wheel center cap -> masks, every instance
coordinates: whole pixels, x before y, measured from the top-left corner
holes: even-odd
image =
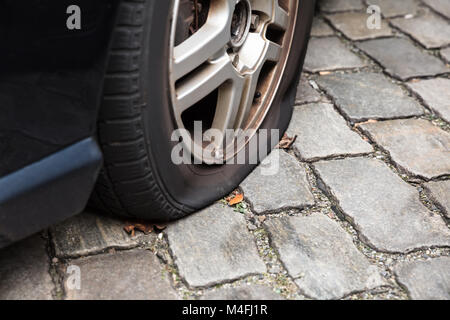
[[[236,48],[242,46],[246,39],[250,30],[252,13],[250,4],[249,0],[238,0],[235,7],[233,14],[231,26],[231,45]]]

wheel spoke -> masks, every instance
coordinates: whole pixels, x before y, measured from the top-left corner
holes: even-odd
[[[214,119],[212,126],[213,129],[217,129],[222,132],[225,138],[225,129],[233,129],[243,100],[245,91],[244,78],[237,78],[224,84],[219,91],[218,102]]]
[[[266,41],[265,61],[278,62],[281,56],[282,49],[281,46],[271,41]]]
[[[254,99],[257,87],[259,77],[261,72],[261,68],[260,68],[246,78],[246,83],[240,108],[239,112],[237,116],[236,124],[236,128],[241,128],[250,111],[253,104]]]
[[[258,11],[263,13],[269,17],[270,23],[278,27],[283,30],[287,29],[289,22],[289,17],[287,12],[279,5],[278,0],[265,1],[257,0],[251,0],[252,8],[254,11]]]
[[[261,72],[263,67],[267,61],[274,62],[274,63],[278,62],[281,56],[282,48],[277,44],[271,41],[265,39],[259,34],[253,33],[249,35],[248,39],[242,48],[239,55],[239,59],[242,64],[247,66],[241,70],[246,73],[246,79],[244,91],[240,109],[237,118],[237,127],[240,127],[249,113],[253,104],[253,101]],[[255,52],[262,52],[262,54],[255,54]]]
[[[176,87],[176,103],[177,112],[180,114],[198,102],[223,84],[228,80],[233,81],[237,81],[240,77],[232,66],[231,61],[227,55],[223,54],[222,56],[215,60],[209,62],[200,69],[193,73],[188,77],[182,80]]]
[[[231,21],[234,5],[231,0],[221,0],[213,3],[209,17],[205,25],[201,27],[198,31],[186,40],[174,48],[173,59],[173,76],[175,80],[178,80],[204,63],[225,47],[230,40],[230,33]]]

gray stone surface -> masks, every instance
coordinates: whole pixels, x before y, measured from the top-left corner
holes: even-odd
[[[407,95],[400,87],[393,83],[381,74],[367,73],[357,73],[353,74],[334,74],[320,77],[316,81],[322,89],[332,96],[339,109],[350,119],[355,122],[364,121],[371,119],[387,119],[401,117],[421,115],[424,111],[420,104],[412,98]]]
[[[420,202],[419,193],[416,189],[405,182],[390,169],[386,164],[379,160],[363,158],[348,159],[320,162],[314,165],[321,179],[338,203],[343,213],[352,223],[358,231],[362,241],[381,251],[388,252],[404,252],[419,248],[434,246],[450,246],[450,231],[440,215],[434,215]]]
[[[169,280],[170,274],[162,271],[162,267],[156,256],[150,251],[137,249],[139,250],[121,251],[111,254],[98,255],[71,261],[68,265],[79,267],[80,273],[80,290],[72,289],[67,285],[71,283],[69,278],[64,280],[66,299],[71,300],[159,300],[178,299],[177,293],[172,287]],[[70,272],[66,272],[67,278],[71,276]]]
[[[426,190],[427,190],[429,195],[432,199],[440,208],[443,212],[446,217],[450,219],[450,179],[445,181],[440,181],[430,182],[424,185]]]
[[[395,272],[398,280],[407,290],[409,295],[412,299],[423,300],[450,300],[450,257],[440,257],[425,261],[405,262],[396,267],[396,271]]]
[[[310,104],[296,107],[288,130],[288,136],[298,136],[294,144],[299,156],[303,159],[311,161],[333,156],[363,154],[372,152],[373,150],[370,144],[366,142],[355,132],[350,129],[343,118],[336,112],[331,104],[318,103],[320,104]]]
[[[304,78],[302,78],[299,83],[297,90],[296,99],[296,104],[301,104],[317,102],[321,100],[321,95],[313,88],[311,86],[308,80]]]
[[[450,2],[447,0],[423,0],[423,2],[436,11],[450,19]]]
[[[450,23],[432,12],[427,12],[410,19],[398,18],[390,20],[392,24],[422,44],[427,49],[441,48],[450,44]]]
[[[281,296],[268,287],[261,285],[250,285],[244,284],[237,287],[227,288],[220,288],[206,293],[202,298],[202,300],[284,300]]]
[[[406,80],[414,77],[431,76],[450,72],[450,70],[440,59],[425,52],[414,46],[411,42],[406,39],[400,38],[388,38],[382,39],[369,40],[356,45],[384,67],[386,72],[393,76],[402,80]]]
[[[217,203],[185,219],[181,220],[169,226],[166,231],[171,249],[180,274],[190,286],[197,287],[207,286],[222,282],[234,280],[252,274],[264,273],[266,269],[265,265],[259,256],[253,239],[247,228],[243,215],[220,203]]]
[[[367,5],[377,5],[380,7],[382,15],[389,18],[390,17],[403,16],[411,14],[416,14],[418,7],[418,0],[400,0],[402,1],[394,0],[367,0]]]
[[[126,225],[125,221],[114,219],[97,214],[89,213],[83,213],[60,224],[51,228],[52,239],[57,257],[77,257],[102,252],[110,248],[115,248],[126,249],[135,247],[143,241],[155,236],[153,235],[145,236],[141,233],[137,232],[135,237],[131,237],[123,229]]]
[[[423,80],[413,83],[407,84],[411,90],[412,90],[423,99],[427,106],[433,110],[448,122],[450,123],[450,79],[442,78],[437,78],[435,79]]]
[[[314,198],[307,179],[305,169],[296,158],[284,151],[276,148],[264,161],[263,165],[267,164],[267,168],[273,167],[279,170],[267,171],[263,166],[259,167],[242,182],[241,187],[244,193],[245,198],[250,202],[254,211],[259,214],[270,211],[278,211],[282,209],[293,208],[303,208],[314,204]]]
[[[441,56],[448,62],[446,63],[450,63],[450,46],[449,48],[443,49],[440,51]]]
[[[367,26],[367,21],[368,17],[367,13],[363,12],[345,12],[343,13],[334,14],[330,15],[326,15],[326,19],[330,21],[334,27],[340,31],[348,38],[352,40],[359,40],[374,39],[374,38],[390,36],[393,34],[391,29],[385,20],[381,20],[381,29],[369,29]]]
[[[360,126],[376,143],[389,152],[393,160],[399,169],[424,178],[429,179],[450,173],[450,134],[428,121],[420,119],[406,119],[364,124]]]
[[[327,37],[325,38],[312,38],[310,41],[304,67],[306,71],[315,72],[331,70],[348,69],[361,68],[366,66],[367,64],[361,60],[358,56],[353,53],[336,37]]]
[[[55,288],[49,273],[50,265],[45,246],[44,240],[39,236],[34,236],[4,249],[0,250],[0,300],[52,300],[52,292]]]
[[[330,12],[337,12],[353,10],[360,10],[364,9],[364,6],[362,0],[320,0],[319,2],[319,6],[321,11]]]
[[[266,223],[272,243],[278,250],[281,260],[286,267],[289,273],[295,280],[301,291],[309,297],[320,299],[333,299],[340,298],[353,292],[374,288],[385,284],[380,275],[377,267],[369,263],[362,253],[357,250],[353,243],[351,236],[341,229],[338,224],[324,215],[318,214],[306,217],[287,217],[271,219]]]
[[[315,17],[313,21],[311,33],[311,36],[315,37],[330,36],[334,34],[334,31],[323,19]]]

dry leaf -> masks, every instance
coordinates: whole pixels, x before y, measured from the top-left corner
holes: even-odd
[[[153,224],[152,224],[145,222],[140,221],[138,222],[134,222],[130,223],[126,226],[124,228],[125,231],[133,236],[135,235],[135,231],[137,230],[142,232],[146,235],[152,232],[153,230]]]
[[[228,205],[231,206],[238,204],[242,202],[244,198],[243,194],[236,194],[233,198],[228,201]]]
[[[135,227],[132,225],[128,225],[124,227],[124,230],[133,237],[135,236]]]
[[[379,121],[377,120],[372,119],[370,120],[369,120],[365,122],[355,124],[355,127],[358,127],[365,124],[376,123]]]
[[[282,149],[290,149],[293,144],[296,140],[297,139],[297,135],[292,138],[291,138],[286,134],[285,133],[283,137],[277,146],[277,148]]]

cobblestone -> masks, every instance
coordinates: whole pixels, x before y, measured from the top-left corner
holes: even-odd
[[[401,80],[407,80],[415,77],[434,76],[450,72],[450,68],[444,65],[437,57],[422,51],[407,40],[402,38],[388,38],[380,39],[370,40],[357,44],[357,46],[382,65],[385,72]]]
[[[342,155],[355,155],[373,152],[372,147],[357,134],[349,129],[345,121],[333,108],[331,104],[321,104],[312,104],[300,106],[295,108],[293,117],[290,125],[288,129],[288,135],[293,136],[297,136],[294,146],[299,156],[303,159],[310,161],[314,161],[323,158],[334,157]]]
[[[309,72],[314,72],[334,70],[352,69],[365,67],[367,64],[361,60],[358,56],[353,53],[336,37],[328,37],[324,38],[313,38],[310,40],[309,47],[304,66],[305,70]]]
[[[364,40],[390,36],[393,35],[392,31],[386,21],[382,20],[381,23],[380,28],[370,29],[367,26],[367,21],[368,15],[364,12],[346,12],[330,15],[326,15],[326,19],[330,21],[336,29],[340,31],[348,38],[352,40]]]
[[[351,121],[356,122],[366,121],[372,119],[386,119],[421,115],[424,111],[420,104],[410,97],[397,85],[393,83],[381,74],[369,73],[346,74],[336,74],[320,77],[317,82],[328,94],[332,96],[338,107]]]

